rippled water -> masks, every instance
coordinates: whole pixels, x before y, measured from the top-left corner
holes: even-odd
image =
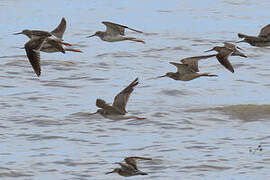
[[[139,162],[140,169],[150,174],[146,176],[137,176],[130,179],[181,179],[240,180],[269,179],[270,157],[270,122],[269,69],[270,49],[252,47],[246,44],[240,44],[250,58],[230,57],[236,71],[234,75],[226,70],[213,59],[202,61],[200,65],[201,71],[219,74],[218,78],[202,78],[187,82],[175,81],[168,78],[157,80],[147,80],[176,69],[167,62],[176,61],[182,58],[201,54],[215,45],[222,45],[223,41],[237,41],[237,32],[256,35],[261,27],[269,23],[269,1],[226,0],[220,1],[175,1],[150,0],[146,1],[133,0],[111,1],[67,1],[1,0],[0,5],[0,46],[0,98],[0,177],[5,180],[52,179],[64,180],[71,179],[125,179],[115,174],[107,175],[103,174],[118,166],[114,162],[120,161],[127,156],[143,156],[155,158],[150,162]],[[34,29],[53,30],[63,17],[67,18],[68,24],[64,39],[85,52],[83,53],[49,54],[41,52],[42,66],[42,77],[36,78],[22,48],[27,38],[23,36],[15,36],[11,34],[27,28]],[[116,94],[135,78],[139,77],[140,83],[132,95],[127,107],[129,114],[148,118],[144,120],[118,120],[106,119],[100,116],[90,116],[89,113],[96,111],[95,100],[99,97],[111,103]],[[145,40],[146,44],[130,42],[109,43],[101,41],[97,38],[87,39],[86,36],[105,28],[100,22],[104,20],[116,22],[147,32],[145,34],[127,33]],[[255,149],[260,143],[264,149],[250,154],[249,149]]]

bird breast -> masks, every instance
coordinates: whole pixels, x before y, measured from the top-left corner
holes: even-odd
[[[124,37],[120,35],[116,36],[115,36],[108,35],[104,36],[102,40],[106,41],[111,42],[121,41],[125,39]]]
[[[201,76],[197,73],[191,73],[189,74],[185,74],[179,77],[180,80],[185,81],[189,81],[199,77]]]

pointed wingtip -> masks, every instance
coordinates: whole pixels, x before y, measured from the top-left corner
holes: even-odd
[[[62,17],[61,22],[66,23],[66,21],[65,17]]]
[[[245,40],[240,40],[238,41],[234,42],[237,43],[245,42]]]
[[[234,73],[235,72],[233,68],[232,69],[226,68],[232,73]]]

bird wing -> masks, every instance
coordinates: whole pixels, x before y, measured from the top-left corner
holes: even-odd
[[[104,109],[109,106],[110,106],[110,105],[106,103],[107,102],[101,99],[97,99],[96,102],[96,106],[100,108]]]
[[[127,164],[131,166],[135,169],[138,170],[137,166],[136,159],[131,157],[128,157],[123,160],[127,163]]]
[[[37,39],[32,39],[30,40],[25,44],[25,48],[27,56],[37,76],[40,76],[41,72],[40,61],[40,50],[42,46],[45,41],[46,38],[44,36],[43,38]]]
[[[138,83],[138,78],[137,78],[132,82],[124,89],[118,94],[115,96],[114,101],[112,106],[116,108],[123,114],[125,114],[127,112],[125,108],[128,101],[131,93],[133,92],[134,88],[139,82]]]
[[[34,36],[39,38],[36,39],[39,39],[41,37],[49,37],[53,35],[50,33],[50,32],[38,30],[32,30],[33,37]]]
[[[231,43],[225,42],[224,43],[224,47],[225,47],[232,50],[233,51],[232,55],[235,56],[248,57],[243,53],[238,50],[243,50],[243,49]]]
[[[233,44],[228,42],[224,42],[223,45],[224,43],[224,47],[234,50],[235,50],[237,46]]]
[[[125,35],[125,28],[126,28],[139,33],[144,33],[141,31],[130,28],[127,26],[122,25],[110,22],[105,21],[101,22],[107,27],[106,32],[110,34],[117,35]]]
[[[183,64],[172,62],[169,63],[177,67],[177,72],[181,74],[185,74],[194,73],[195,71],[191,68],[189,68],[187,64]]]
[[[128,157],[123,160],[129,165],[133,167],[134,169],[138,170],[137,166],[136,159],[147,160],[152,160],[152,158],[139,157],[135,156],[133,157]]]
[[[103,21],[105,22],[101,22],[106,26],[106,33],[114,35],[125,35],[125,30],[126,26],[121,25],[109,22]]]
[[[65,18],[62,18],[62,19],[59,25],[52,31],[51,30],[51,34],[52,34],[58,38],[61,39],[63,38],[63,35],[66,29],[66,22]]]
[[[133,168],[135,167],[128,165],[130,164],[126,164],[124,163],[119,162],[116,164],[119,164],[123,170],[124,171],[132,172],[136,172],[138,170]]]
[[[107,102],[101,99],[97,99],[96,102],[96,106],[103,109],[107,112],[114,112],[118,110],[116,109],[109,104],[105,103]]]
[[[199,72],[198,62],[199,60],[208,58],[216,56],[216,54],[212,55],[198,56],[197,56],[185,58],[181,60],[182,63],[188,65],[188,67],[195,71],[195,72]]]
[[[228,42],[224,42],[224,47],[228,48],[232,50],[236,50],[237,52],[237,49],[242,50],[244,50],[238,46],[237,46],[234,44]]]
[[[269,24],[265,26],[261,29],[259,34],[258,37],[266,37],[270,35],[270,24]]]
[[[227,69],[233,73],[234,73],[234,69],[229,60],[228,61],[228,57],[232,55],[233,51],[229,50],[231,49],[228,49],[224,50],[220,52],[216,55],[217,58],[220,63],[221,64]]]

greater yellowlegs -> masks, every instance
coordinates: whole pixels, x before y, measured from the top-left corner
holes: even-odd
[[[239,41],[237,41],[237,43],[241,42],[245,42],[248,43],[253,46],[259,47],[263,47],[270,46],[270,24],[269,24],[265,26],[260,30],[260,32],[258,36],[251,36],[240,33],[238,33],[238,37],[242,39],[243,37],[243,40]]]
[[[202,59],[210,58],[215,56],[217,55],[207,55],[205,56],[197,56],[193,57],[185,58],[181,60],[182,64],[173,62],[171,62],[169,63],[177,67],[177,72],[169,72],[166,74],[162,76],[159,76],[156,78],[169,77],[175,80],[188,81],[195,79],[202,76],[214,77],[218,75],[206,73],[199,73],[198,61]]]
[[[125,29],[129,29],[136,32],[140,33],[144,33],[141,31],[140,31],[130,28],[126,26],[110,22],[105,21],[101,22],[106,26],[106,30],[105,32],[101,31],[98,31],[94,34],[86,37],[90,38],[88,37],[98,36],[101,40],[111,42],[122,41],[126,40],[138,42],[145,43],[143,40],[140,40],[133,37],[126,37],[125,34]]]
[[[132,82],[124,89],[118,94],[115,96],[114,101],[112,105],[106,103],[105,101],[101,99],[97,99],[96,102],[96,106],[102,109],[98,109],[97,112],[93,113],[91,113],[91,115],[99,113],[100,114],[105,117],[112,118],[113,116],[117,116],[119,118],[128,119],[132,118],[139,119],[147,119],[134,116],[123,117],[127,112],[126,109],[125,109],[131,93],[133,92],[135,86],[138,85],[138,78],[137,78]],[[122,116],[121,118],[119,116]]]
[[[237,49],[241,49],[233,44],[229,43],[224,43],[224,46],[216,46],[209,50],[205,51],[206,52],[214,51],[219,52],[216,55],[216,57],[220,64],[221,64],[227,69],[231,72],[234,73],[234,69],[228,58],[230,56],[235,56],[248,57],[245,55]]]
[[[114,173],[118,173],[119,175],[127,177],[131,176],[140,175],[147,175],[147,173],[140,171],[137,166],[136,160],[152,160],[152,158],[138,157],[134,156],[136,157],[128,157],[124,159],[125,163],[121,162],[117,162],[116,164],[118,164],[122,167],[120,168],[116,168],[112,171],[110,172],[105,173],[107,174]]]
[[[133,91],[135,86],[138,85],[138,78],[137,78],[132,82],[124,89],[118,94],[115,96],[114,101],[112,105],[107,104],[104,100],[100,99],[97,99],[96,102],[97,107],[102,108],[98,110],[100,114],[105,115],[125,115],[127,112],[125,108],[130,96],[130,95]]]
[[[54,30],[50,32],[46,31],[34,30],[23,30],[22,32],[16,33],[13,35],[23,34],[32,39],[40,38],[42,36],[47,34],[48,35],[50,34],[52,38],[46,40],[41,49],[39,50],[41,51],[49,53],[60,52],[65,53],[65,51],[82,52],[81,50],[75,49],[69,47],[65,47],[61,48],[61,52],[60,50],[59,52],[59,48],[56,48],[56,43],[60,45],[62,44],[66,46],[70,46],[72,45],[68,43],[63,41],[63,35],[66,29],[66,21],[63,17],[60,23]],[[62,50],[63,48],[64,50],[63,52]]]

